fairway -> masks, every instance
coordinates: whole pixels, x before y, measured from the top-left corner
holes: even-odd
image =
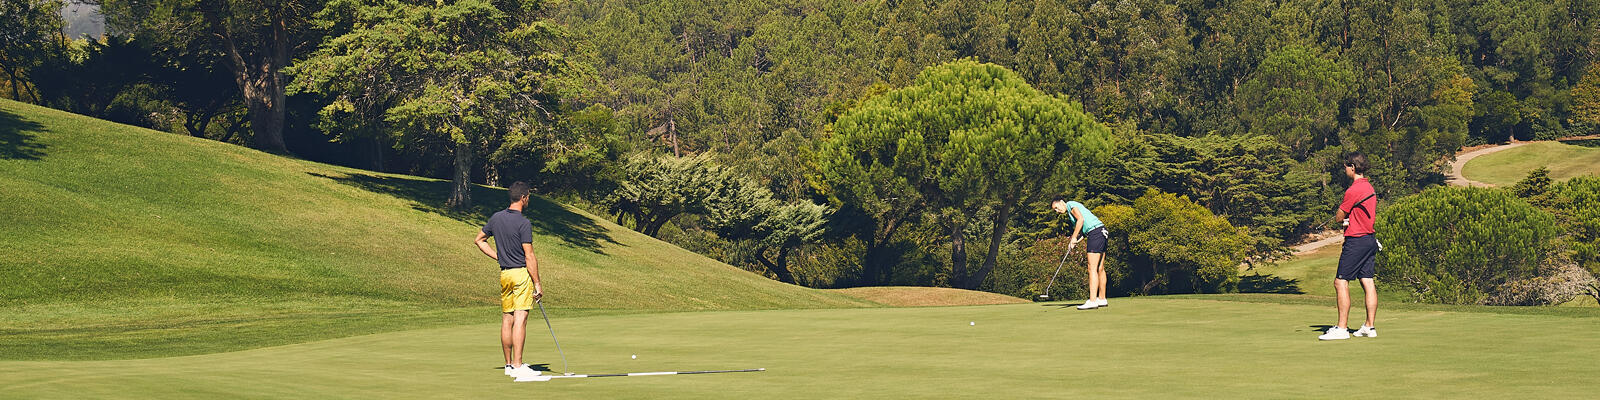
[[[1592,140],[1569,142],[1544,142],[1530,143],[1519,147],[1484,155],[1470,160],[1462,169],[1462,175],[1471,180],[1501,186],[1509,186],[1526,177],[1529,172],[1541,166],[1549,168],[1551,178],[1559,181],[1578,176],[1600,174],[1600,140]]]
[[[1114,300],[1107,310],[1080,311],[1064,308],[1071,303],[881,309],[739,311],[569,317],[558,311],[553,322],[575,373],[598,373],[748,368],[768,368],[760,373],[582,379],[516,384],[499,372],[493,323],[378,334],[238,352],[185,357],[97,362],[0,362],[0,393],[14,398],[482,398],[517,394],[542,398],[1082,398],[1260,398],[1315,397],[1337,392],[1341,397],[1410,398],[1586,398],[1600,382],[1591,369],[1600,352],[1600,314],[1514,315],[1479,306],[1474,312],[1416,310],[1383,312],[1379,338],[1320,343],[1314,337],[1331,319],[1330,307],[1320,306],[1152,297]],[[560,360],[542,329],[529,332],[529,362],[562,371]]]

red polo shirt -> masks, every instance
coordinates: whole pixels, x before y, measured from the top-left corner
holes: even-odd
[[[1344,194],[1340,209],[1347,214],[1349,222],[1344,232],[1344,237],[1357,237],[1375,234],[1374,223],[1377,200],[1375,196],[1369,197],[1376,192],[1365,177],[1355,180]]]

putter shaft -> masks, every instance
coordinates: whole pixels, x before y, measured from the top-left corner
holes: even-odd
[[[542,299],[540,300],[535,300],[541,312],[542,317],[546,323],[556,347],[562,359],[563,363],[564,373],[567,375],[571,375],[570,368],[565,357],[558,340],[549,321],[548,316],[542,305]]]
[[[1075,244],[1069,244],[1069,247],[1067,251],[1063,256],[1051,278],[1044,293],[1040,296],[1043,298],[1049,298],[1049,291],[1053,286],[1053,281],[1055,280],[1063,266],[1065,261],[1075,247]]]

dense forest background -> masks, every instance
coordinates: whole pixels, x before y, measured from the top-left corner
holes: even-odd
[[[1343,153],[1360,150],[1373,160],[1372,181],[1387,200],[1441,185],[1448,163],[1463,146],[1594,134],[1600,127],[1600,72],[1590,67],[1600,49],[1600,0],[1283,0],[1074,1],[628,0],[415,2],[392,0],[101,0],[106,36],[67,37],[56,1],[5,0],[5,42],[0,54],[0,95],[135,125],[244,145],[328,163],[493,185],[530,180],[543,192],[681,246],[783,281],[816,287],[871,285],[957,286],[1025,296],[1039,293],[1063,250],[1067,228],[1046,204],[1060,195],[1108,212],[1123,240],[1113,261],[1118,294],[1237,291],[1236,265],[1279,260],[1289,245],[1325,223],[1346,183],[1341,166]],[[830,173],[818,152],[839,135],[834,123],[889,93],[939,78],[932,68],[955,62],[995,64],[1040,93],[1070,102],[1106,129],[1094,161],[1036,173],[1061,176],[1015,198],[907,202],[842,194],[849,177]],[[1075,296],[1081,288],[1058,284],[1054,296]],[[475,201],[451,197],[457,207]]]

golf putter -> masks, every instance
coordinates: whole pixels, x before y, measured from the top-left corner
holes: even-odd
[[[1053,287],[1053,283],[1063,266],[1065,261],[1073,250],[1075,246],[1075,243],[1070,243],[1067,252],[1063,256],[1051,278],[1044,293],[1038,297],[1044,299],[1049,299],[1049,289]]]
[[[563,361],[564,375],[570,376],[575,374],[570,372],[570,368],[569,366],[551,325],[547,314],[542,306],[542,299],[538,300],[535,300],[546,323],[559,354],[561,355]]]

